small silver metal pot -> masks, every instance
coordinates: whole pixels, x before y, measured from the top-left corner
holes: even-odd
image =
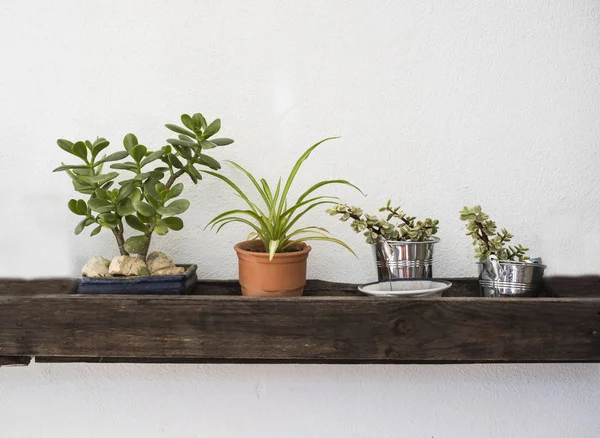
[[[401,278],[432,278],[432,267],[434,246],[440,239],[436,237],[432,237],[427,241],[419,242],[397,241],[380,241],[372,245],[376,263],[378,278],[379,281],[386,281]]]
[[[541,259],[532,259],[531,261],[523,262],[500,261],[493,255],[488,257],[487,261],[483,263],[478,263],[480,292],[481,296],[488,297],[534,297],[538,295],[542,285],[544,270],[546,266],[542,264]]]

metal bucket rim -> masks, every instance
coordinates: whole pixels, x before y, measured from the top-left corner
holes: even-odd
[[[545,269],[547,265],[535,262],[531,262],[511,261],[500,261],[499,259],[498,263],[501,265],[511,265],[526,266],[537,267]],[[477,265],[485,265],[485,263],[481,262],[476,262]]]
[[[380,242],[376,242],[374,245],[383,243],[387,243],[389,245],[398,246],[403,245],[416,244],[414,245],[421,244],[429,244],[438,243],[441,239],[432,235],[428,240],[422,241],[399,241],[385,240]]]

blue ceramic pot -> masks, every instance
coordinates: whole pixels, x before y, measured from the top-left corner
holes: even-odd
[[[77,292],[81,294],[121,294],[144,295],[184,295],[189,293],[196,286],[197,280],[197,265],[194,264],[190,265],[180,265],[187,268],[183,274],[177,275],[153,276],[126,277],[94,278],[82,277],[78,279],[78,283]]]

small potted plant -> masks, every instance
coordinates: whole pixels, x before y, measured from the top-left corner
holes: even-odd
[[[255,202],[231,180],[225,176],[214,172],[206,172],[224,181],[245,201],[250,209],[236,209],[225,212],[215,217],[206,227],[216,228],[217,232],[230,223],[237,222],[245,224],[252,230],[247,240],[236,244],[234,248],[239,258],[239,279],[243,295],[250,296],[301,296],[306,282],[307,258],[311,248],[304,242],[317,240],[333,242],[342,246],[354,254],[347,244],[330,236],[326,229],[315,226],[298,227],[298,221],[316,207],[327,204],[335,204],[337,198],[329,196],[315,196],[314,192],[326,185],[336,184],[347,185],[360,191],[357,187],[347,181],[341,179],[320,181],[310,187],[293,202],[288,196],[295,177],[302,164],[319,145],[332,138],[327,138],[310,147],[296,162],[285,182],[280,179],[276,185],[271,185],[264,179],[259,180],[237,163],[230,162],[248,178],[258,193],[259,201]]]
[[[74,189],[81,194],[86,195],[86,199],[71,199],[68,203],[68,208],[82,219],[75,228],[75,234],[80,234],[85,228],[94,225],[90,235],[95,236],[103,230],[109,230],[115,238],[120,255],[109,261],[101,257],[94,257],[83,267],[79,290],[83,293],[180,293],[194,286],[196,279],[196,265],[177,266],[164,253],[158,252],[149,253],[153,235],[166,235],[170,230],[179,231],[185,225],[180,217],[190,206],[189,200],[179,198],[184,188],[183,183],[177,181],[186,174],[195,185],[202,176],[197,166],[218,170],[221,165],[203,151],[233,143],[232,139],[212,137],[221,129],[219,118],[208,124],[202,114],[197,113],[192,116],[185,114],[181,116],[182,126],[167,124],[167,128],[178,134],[178,138],[167,139],[168,145],[154,151],[139,143],[135,134],[127,134],[123,141],[123,150],[106,155],[100,155],[110,144],[105,138],[98,138],[94,141],[82,141],[72,142],[61,138],[57,142],[59,147],[80,160],[78,164],[63,164],[53,171],[64,171],[71,178]],[[139,233],[127,238],[126,224]],[[120,175],[119,171],[130,172],[129,176],[115,184]],[[113,171],[103,172],[104,168],[108,163]]]
[[[432,278],[433,247],[439,240],[435,235],[438,230],[439,221],[429,218],[419,221],[414,217],[409,216],[399,207],[392,207],[389,199],[387,204],[378,210],[388,214],[385,219],[373,215],[367,214],[360,208],[343,204],[339,204],[326,211],[334,216],[339,215],[342,222],[352,220],[350,226],[357,233],[363,232],[367,242],[372,245],[379,281],[386,281],[399,278]]]
[[[460,212],[460,219],[466,222],[467,235],[472,237],[472,243],[475,248],[475,257],[477,261],[481,296],[492,297],[507,297],[536,296],[539,292],[543,277],[545,266],[541,262],[541,258],[531,259],[527,254],[528,249],[519,244],[515,246],[509,244],[514,236],[504,228],[498,231],[496,223],[490,219],[488,215],[482,211],[481,206],[477,205],[473,207],[464,207]]]

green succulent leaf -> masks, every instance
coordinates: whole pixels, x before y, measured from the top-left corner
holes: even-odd
[[[185,212],[189,208],[190,204],[189,200],[183,199],[178,200],[174,201],[166,207],[162,207],[157,210],[159,214],[163,216],[168,217],[179,215]]]
[[[168,156],[168,160],[171,165],[176,168],[179,169],[183,168],[184,166],[178,158],[173,154],[169,154]]]
[[[119,190],[118,198],[118,201],[121,201],[127,198],[133,193],[134,189],[134,184],[132,183],[128,183],[130,184],[123,184]]]
[[[165,140],[169,143],[174,146],[179,146],[187,148],[195,148],[198,146],[195,142],[178,139],[171,139],[173,138]]]
[[[178,151],[181,156],[187,160],[191,160],[192,158],[192,149],[187,147],[178,146],[174,146],[174,148]]]
[[[121,200],[117,205],[116,211],[119,216],[124,217],[134,214],[136,210],[133,206],[133,204],[129,198],[124,198],[126,199]]]
[[[93,159],[94,158],[95,159],[101,151],[105,149],[109,146],[110,142],[104,139],[97,139],[94,143],[91,149]]]
[[[87,216],[87,205],[85,201],[80,199],[80,200],[71,199],[68,204],[68,206],[69,210],[73,212],[74,214],[83,216]]]
[[[140,191],[134,188],[134,190],[129,197],[133,203],[134,202],[141,201],[142,199],[142,195]]]
[[[68,203],[68,207],[71,212],[77,215],[81,215],[80,214],[77,207],[77,200],[73,199],[71,199]]]
[[[181,230],[184,226],[183,220],[177,217],[166,217],[162,219],[162,221],[167,227],[173,230],[177,231]]]
[[[200,143],[200,147],[201,145],[202,149],[212,149],[217,147],[217,145],[211,141],[207,140],[201,140]]]
[[[116,172],[109,172],[111,173],[91,177],[90,182],[94,184],[97,184],[102,185],[109,181],[110,181],[118,177],[120,175]]]
[[[145,249],[148,242],[148,237],[144,235],[139,235],[128,238],[125,242],[124,246],[125,250],[131,254],[138,254]]]
[[[89,177],[94,176],[94,171],[87,167],[83,169],[78,169],[76,168],[71,170],[75,175]]]
[[[107,191],[101,188],[97,188],[95,191],[95,194],[97,198],[104,200],[109,200],[109,195]]]
[[[200,173],[195,167],[193,164],[191,164],[185,167],[187,172],[190,176],[196,185],[197,181],[202,179],[202,175]]]
[[[195,134],[193,132],[186,129],[177,125],[171,124],[166,124],[165,126],[170,130],[179,134],[185,135],[192,138],[195,138]]]
[[[114,207],[112,203],[106,200],[98,198],[91,198],[88,204],[90,209],[99,213],[105,213],[113,211]]]
[[[196,163],[207,166],[212,169],[214,170],[218,170],[222,167],[221,166],[219,162],[213,158],[207,155],[201,154],[198,159]]]
[[[145,156],[147,152],[147,148],[145,146],[141,145],[137,144],[139,145],[134,146],[132,150],[131,155],[135,162],[140,163],[140,162]]]
[[[187,114],[183,114],[181,117],[181,121],[184,125],[186,127],[191,130],[194,130],[194,124],[192,120],[192,117]]]
[[[160,150],[153,152],[142,160],[140,164],[143,167],[152,162],[162,157],[164,153],[164,151],[163,150]]]
[[[155,233],[159,235],[164,235],[168,233],[169,229],[169,227],[162,221],[164,220],[158,220],[154,228],[154,233]]]
[[[204,130],[203,135],[204,138],[208,138],[220,131],[221,125],[221,121],[220,119],[216,119]]]
[[[147,197],[152,198],[155,200],[160,200],[160,196],[156,189],[156,186],[158,181],[157,179],[149,178],[144,185]]]
[[[90,195],[94,193],[95,191],[95,187],[91,185],[77,180],[72,181],[74,189],[78,192],[83,194]]]
[[[142,215],[148,217],[154,217],[157,213],[156,209],[147,203],[142,201],[135,201],[134,200],[133,205],[136,211]]]
[[[132,133],[128,133],[124,138],[123,143],[125,149],[131,156],[134,147],[139,144],[138,141],[137,137],[133,134]]]
[[[195,130],[202,130],[206,129],[207,125],[206,121],[204,117],[201,113],[195,113],[192,117],[192,121],[194,125]]]
[[[119,222],[119,217],[117,214],[108,212],[107,213],[103,213],[98,216],[97,220],[99,224],[107,228],[113,229],[117,227]]]
[[[74,233],[77,235],[79,235],[87,225],[87,218],[79,222],[76,227]]]
[[[106,156],[94,164],[97,165],[107,162],[111,162],[121,160],[127,157],[130,154],[126,151],[119,151]]]
[[[134,163],[125,162],[127,163],[115,163],[110,166],[112,169],[125,170],[137,172],[137,165]]]
[[[164,198],[165,202],[171,199],[178,197],[182,193],[183,189],[184,188],[182,183],[178,183],[173,186],[168,192]]]
[[[88,169],[88,167],[83,165],[63,165],[54,169],[53,172],[57,172],[61,171],[77,169]]]
[[[73,145],[72,153],[80,158],[86,162],[87,162],[87,148],[84,142],[79,141],[74,144]]]
[[[58,146],[65,151],[71,154],[73,154],[73,143],[67,140],[63,139],[58,139],[57,142]]]
[[[214,139],[211,139],[210,142],[218,146],[225,146],[234,143],[234,140],[229,138],[218,138]]]
[[[91,233],[90,232],[90,237],[92,237],[96,235],[102,230],[102,226],[101,225],[93,229]]]
[[[141,173],[135,176],[133,180],[136,181],[141,181],[146,180],[146,179],[151,177],[153,175],[149,172],[143,172],[145,173]]]
[[[126,223],[132,228],[136,230],[145,233],[149,232],[147,227],[137,216],[131,215],[125,217]]]

